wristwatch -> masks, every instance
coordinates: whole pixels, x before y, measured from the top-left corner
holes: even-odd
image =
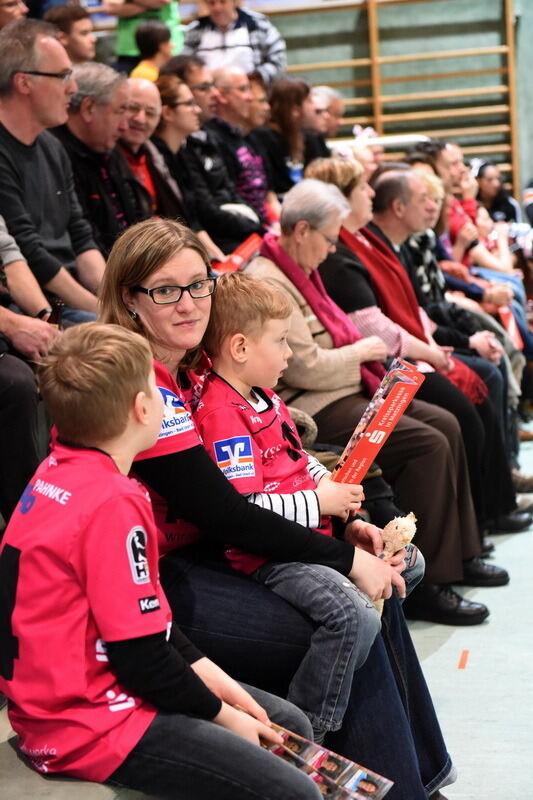
[[[42,319],[47,315],[52,313],[52,308],[50,307],[43,307],[39,312],[34,315],[34,318],[41,319]]]

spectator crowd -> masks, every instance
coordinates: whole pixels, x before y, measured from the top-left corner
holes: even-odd
[[[274,757],[256,743],[283,744],[270,719],[394,779],[395,800],[437,800],[455,776],[404,617],[448,625],[479,625],[489,618],[489,608],[462,595],[463,586],[494,587],[509,584],[509,573],[492,562],[497,534],[522,532],[533,523],[533,478],[520,469],[521,425],[533,403],[533,330],[530,326],[528,255],[520,206],[504,189],[497,165],[481,159],[467,165],[456,142],[423,138],[392,163],[367,133],[348,144],[335,142],[346,107],[338,90],[286,76],[286,45],[270,19],[227,0],[205,0],[206,14],[182,30],[176,2],[106,0],[99,10],[118,17],[116,60],[112,66],[95,61],[95,37],[89,13],[80,5],[51,5],[41,19],[28,19],[24,2],[0,3],[0,513],[7,526],[0,555],[0,683],[21,750],[36,768],[174,797],[319,798],[319,787],[286,761]],[[395,357],[412,361],[425,376],[425,381],[359,487],[334,483],[329,469],[343,449],[386,369]],[[413,510],[418,521],[414,543],[383,560],[382,527]],[[42,463],[42,441],[52,424],[49,454]],[[397,748],[382,745],[393,729]],[[382,621],[372,601],[385,601]]]

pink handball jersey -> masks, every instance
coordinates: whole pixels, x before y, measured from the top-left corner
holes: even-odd
[[[100,450],[75,448],[56,442],[50,456],[42,463],[25,490],[6,530],[0,555],[0,688],[9,698],[9,720],[20,738],[20,747],[37,770],[45,773],[60,772],[95,781],[103,781],[121,764],[146,731],[156,712],[154,707],[120,687],[109,665],[105,643],[168,631],[172,615],[159,584],[157,537],[149,499],[140,484],[122,475],[111,458]]]
[[[160,362],[154,361],[154,367],[156,383],[164,401],[164,417],[158,439],[153,447],[138,454],[134,461],[154,458],[180,452],[202,444],[184,395],[169,371]],[[168,503],[153,488],[146,486],[151,498],[156,525],[158,530],[159,551],[161,556],[172,550],[189,544],[199,539],[201,535],[197,527],[185,520],[168,518]],[[135,464],[133,464],[131,475],[135,476]]]
[[[286,406],[273,391],[265,389],[256,390],[265,402],[265,410],[258,412],[250,403],[219,375],[211,371],[205,380],[202,395],[194,416],[201,438],[208,453],[227,479],[231,481],[239,493],[246,495],[259,492],[287,494],[316,488],[314,481],[307,471],[308,455],[303,449],[299,436]],[[226,555],[234,567],[248,573],[253,572],[268,559],[245,553],[235,548],[227,548]],[[320,531],[328,535],[332,533],[329,517]]]

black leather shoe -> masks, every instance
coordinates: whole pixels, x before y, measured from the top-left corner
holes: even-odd
[[[480,587],[489,587],[500,586],[508,584],[510,579],[506,570],[491,564],[486,563],[481,557],[477,556],[463,562],[463,579],[456,582],[459,584]]]
[[[495,551],[495,547],[494,543],[490,541],[486,536],[482,536],[481,543],[481,557],[484,558],[491,555]]]
[[[501,515],[494,520],[487,523],[487,527],[491,533],[511,533],[520,532],[529,528],[533,522],[533,517],[531,513],[514,511],[506,515]]]
[[[489,616],[489,610],[485,605],[469,601],[460,596],[451,586],[425,583],[420,584],[405,601],[403,605],[405,616],[409,619],[430,621],[439,624],[462,626],[468,626],[480,624]]]

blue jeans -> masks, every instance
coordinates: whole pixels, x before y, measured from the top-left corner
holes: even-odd
[[[427,800],[427,796],[444,783],[451,770],[451,761],[446,749],[430,695],[397,598],[386,601],[382,621],[382,632],[377,636],[366,660],[354,677],[347,709],[341,729],[326,736],[325,745],[396,782],[388,797],[392,800]],[[208,557],[197,548],[189,548],[187,553],[172,552],[161,560],[161,579],[177,623],[205,654],[234,677],[284,696],[298,668],[309,649],[315,626],[309,618],[257,582]]]
[[[95,321],[97,317],[95,313],[73,308],[66,305],[62,310],[61,315],[62,325],[65,327],[70,327],[79,324]]]
[[[354,671],[363,664],[381,626],[379,614],[374,605],[350,580],[334,569],[316,564],[269,562],[258,569],[252,577],[311,618],[316,627],[311,639],[310,646],[290,683],[287,698],[306,713],[312,724],[315,740],[321,742],[327,731],[339,730],[348,704]]]
[[[316,625],[309,648],[292,679],[287,694],[287,699],[304,711],[312,723],[315,741],[321,742],[326,732],[340,730],[349,701],[354,672],[362,666],[381,627],[381,620],[374,604],[347,578],[331,568],[315,564],[268,562],[253,574],[254,579],[307,615]],[[417,549],[410,544],[406,569],[403,573],[409,593],[422,578],[424,571],[424,560]]]
[[[527,298],[524,284],[521,278],[515,275],[484,267],[474,266],[470,270],[473,275],[478,276],[490,281],[505,283],[510,285],[517,300],[525,307],[527,303]]]
[[[307,776],[282,759],[210,721],[182,714],[159,712],[144,735],[119,768],[110,776],[108,783],[142,791],[152,796],[185,800],[204,800],[211,797],[221,800],[316,800],[321,797],[319,790]],[[308,738],[312,738],[311,728],[306,718],[298,709],[281,699],[247,686],[245,687],[266,710],[271,720]]]

